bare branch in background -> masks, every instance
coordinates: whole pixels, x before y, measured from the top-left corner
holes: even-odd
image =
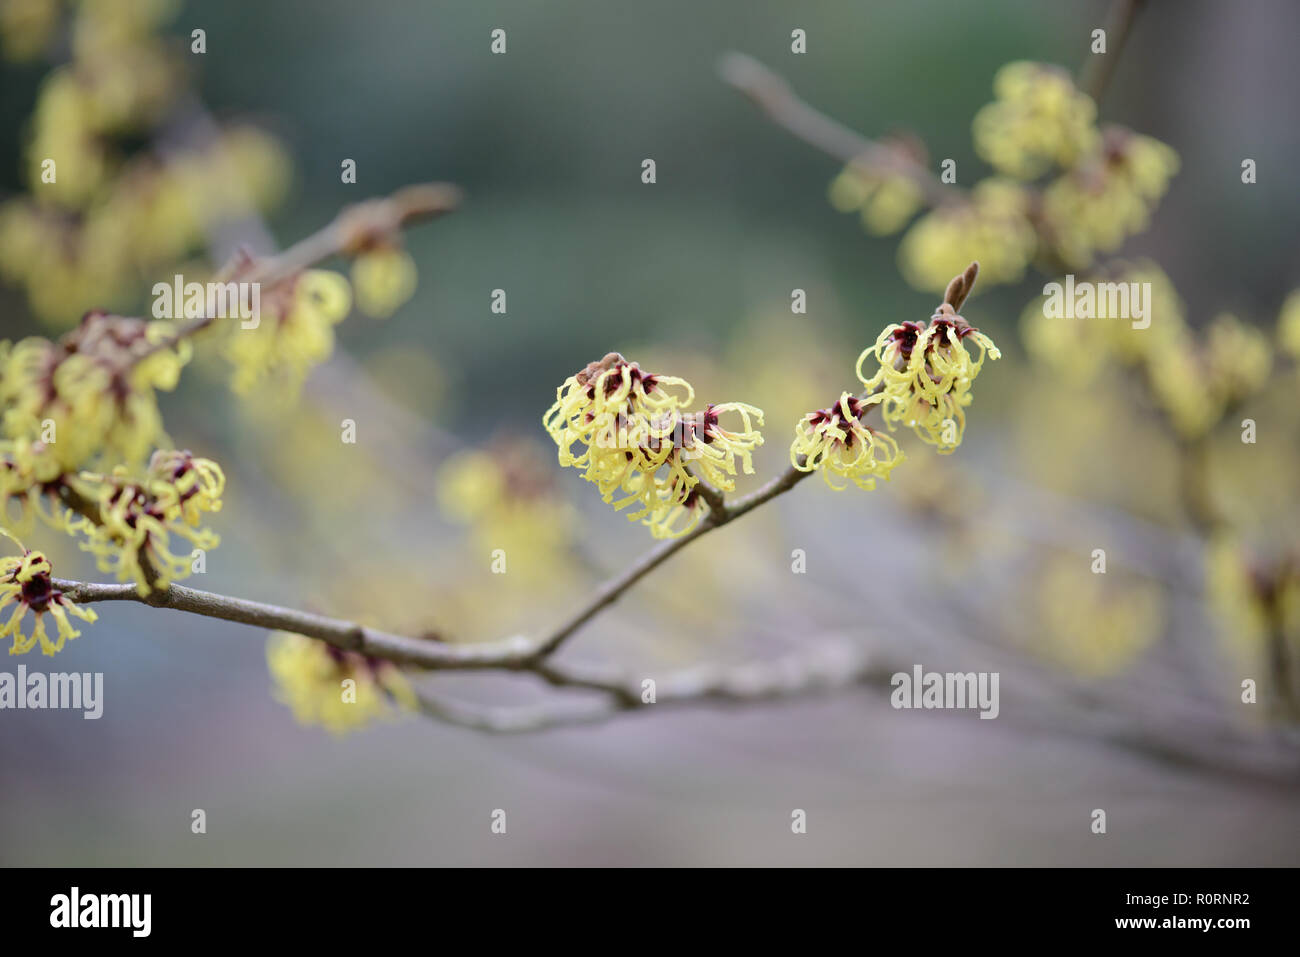
[[[1144,0],[1114,0],[1110,9],[1105,26],[1108,51],[1104,54],[1090,54],[1080,72],[1079,85],[1098,105],[1108,86],[1116,65],[1124,47],[1134,20]]]
[[[931,205],[937,206],[960,200],[964,193],[956,186],[945,184],[926,167],[904,150],[891,148],[864,137],[824,114],[796,96],[786,80],[753,58],[733,51],[724,56],[719,63],[719,72],[723,80],[744,94],[774,122],[795,136],[846,164],[859,164],[872,169],[889,171],[906,177],[918,187]]]

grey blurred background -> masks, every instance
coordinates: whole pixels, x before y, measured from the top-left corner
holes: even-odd
[[[217,527],[225,538],[196,587],[324,610],[349,587],[347,556],[400,555],[411,570],[397,617],[408,620],[471,559],[406,457],[435,470],[451,449],[501,431],[544,439],[539,420],[559,381],[608,350],[694,356],[743,388],[748,370],[726,365],[763,316],[783,321],[789,377],[796,380],[801,336],[851,362],[886,323],[929,315],[934,297],[908,288],[895,268],[895,239],[872,238],[825,202],[837,164],[776,129],[716,76],[717,57],[740,49],[786,75],[804,98],[864,134],[907,127],[964,171],[978,168],[969,126],[1002,62],[1024,58],[1078,67],[1107,4],[663,2],[322,2],[185,4],[171,31],[208,30],[196,87],[213,114],[253,116],[282,137],[296,160],[296,187],[268,225],[282,244],[324,224],[342,204],[419,180],[452,180],[467,190],[464,210],[407,237],[421,274],[417,298],[384,324],[353,318],[340,328],[340,351],[368,377],[360,389],[325,372],[308,388],[307,410],[351,413],[383,440],[377,482],[314,475],[333,495],[305,505],[272,474],[267,452],[295,428],[335,429],[288,411],[252,428],[215,377],[196,376],[162,402],[173,437],[226,463],[232,490]],[[339,738],[298,724],[273,698],[256,630],[134,606],[100,606],[101,620],[52,662],[22,659],[31,668],[105,672],[105,714],[0,713],[0,863],[121,865],[872,864],[1295,864],[1300,846],[1295,787],[1232,768],[1207,771],[1124,746],[1124,717],[1056,711],[1054,686],[1002,681],[1003,720],[892,710],[876,690],[732,712],[699,709],[625,716],[600,727],[491,738],[413,718]],[[1158,257],[1201,322],[1223,308],[1266,319],[1300,278],[1295,103],[1300,6],[1279,1],[1151,3],[1133,32],[1101,113],[1174,145],[1183,165],[1150,230],[1124,250]],[[890,490],[833,497],[815,479],[770,510],[694,545],[687,571],[648,579],[641,594],[607,611],[565,653],[618,659],[632,667],[746,659],[825,638],[880,643],[896,658],[947,671],[1003,661],[961,629],[998,630],[975,595],[900,608],[902,586],[932,572],[949,533],[908,527]],[[1182,555],[1177,533],[1109,514],[1074,516],[1050,498],[1036,512],[1003,473],[1015,390],[992,369],[956,465],[987,486],[985,515],[1042,529],[1115,525]],[[620,568],[651,544],[644,530],[601,508],[592,488],[553,467],[561,490],[585,517],[591,579]],[[583,594],[573,581],[539,599],[493,583],[494,627],[546,628]],[[1171,666],[1158,648],[1125,691],[1162,728],[1180,721],[1149,690],[1205,678],[1199,651]],[[40,70],[6,66],[0,90],[0,156],[15,157]],[[981,296],[975,321],[1015,357],[1015,321],[1038,280]],[[1001,611],[1014,610],[1016,569],[987,535],[976,538],[977,584],[998,580]],[[521,679],[439,678],[458,696],[530,701],[545,693]],[[664,613],[661,598],[695,581],[712,617],[707,627]],[[1190,604],[1175,604],[1170,636],[1206,648],[1210,627]],[[37,330],[11,289],[0,292],[5,337]],[[760,472],[781,468],[789,423],[771,418]],[[809,551],[810,575],[788,581],[792,547]],[[69,549],[61,571],[95,579],[94,568]],[[789,316],[789,292],[809,289],[809,315]],[[1259,185],[1240,185],[1240,159],[1258,160]],[[20,189],[15,163],[0,164],[0,191]],[[358,160],[358,185],[339,184],[341,158]],[[488,312],[491,289],[508,290],[508,316]],[[1109,834],[1089,833],[1091,809],[1108,809]],[[492,809],[508,810],[508,836],[489,833]],[[509,53],[489,55],[488,35],[506,28]],[[808,811],[808,834],[790,834],[791,809]],[[808,54],[790,54],[792,28],[808,31]],[[207,810],[208,834],[190,834],[191,809]],[[657,160],[658,184],[640,184],[642,158]],[[407,352],[431,357],[430,365],[391,364]],[[766,392],[724,396],[767,407]]]

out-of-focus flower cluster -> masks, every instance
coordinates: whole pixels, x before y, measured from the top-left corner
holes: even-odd
[[[471,527],[476,548],[485,555],[500,549],[511,556],[512,573],[530,581],[555,581],[565,553],[578,533],[577,516],[570,505],[559,497],[540,462],[536,448],[521,439],[498,440],[487,447],[459,453],[445,463],[438,474],[439,505],[448,516]]]
[[[1157,140],[1120,127],[1108,126],[1103,132],[1101,149],[1073,166],[1045,188],[1042,199],[1042,219],[1055,257],[1068,268],[1081,269],[1090,266],[1100,254],[1115,252],[1126,238],[1146,230],[1152,211],[1168,189],[1168,183],[1180,164],[1174,150]]]
[[[277,698],[289,707],[298,721],[306,725],[321,725],[337,735],[362,727],[375,719],[391,717],[403,710],[413,710],[417,705],[416,695],[399,668],[390,662],[339,649],[324,642],[293,633],[276,631],[268,638],[267,659]]]
[[[87,313],[80,325],[56,343],[37,337],[0,344],[0,496],[8,504],[15,501],[25,510],[42,505],[40,498],[56,491],[60,483],[85,469],[119,465],[142,466],[153,449],[169,445],[157,404],[157,391],[173,389],[190,353],[188,343],[171,344],[172,324],[94,313]]]
[[[570,377],[557,391],[557,399],[542,421],[557,445],[560,464],[582,469],[584,478],[598,486],[604,500],[619,510],[630,507],[629,519],[645,523],[656,538],[678,537],[693,529],[703,515],[703,502],[698,487],[701,477],[719,491],[734,491],[737,472],[752,473],[752,451],[764,441],[756,427],[764,424],[761,410],[742,403],[708,404],[703,411],[688,411],[694,400],[694,389],[682,379],[645,372],[615,352]],[[739,419],[738,427],[728,428],[722,424],[724,414]]]
[[[923,205],[924,196],[914,179],[882,162],[869,163],[864,161],[847,166],[832,182],[828,194],[832,206],[840,212],[859,212],[864,228],[875,235],[891,235],[904,227]],[[881,141],[882,156],[897,157],[898,163],[911,162],[923,166],[927,163],[924,148],[914,139],[893,138]]]
[[[1026,591],[1033,596],[1034,614],[1030,619],[1039,626],[1026,642],[1035,654],[1086,678],[1108,677],[1125,669],[1157,640],[1165,623],[1165,607],[1161,589],[1155,584],[1135,576],[1095,574],[1073,554],[1059,554],[1040,562]],[[1016,613],[1023,622],[1026,609],[1019,609]]]
[[[1048,270],[1089,268],[1100,254],[1113,252],[1127,237],[1143,230],[1179,165],[1176,153],[1162,142],[1117,126],[1097,127],[1095,105],[1059,67],[1022,61],[1006,64],[994,78],[995,100],[981,109],[972,122],[976,150],[993,168],[996,174],[978,182],[967,193],[952,185],[951,198],[915,221],[899,245],[899,260],[904,276],[918,288],[937,291],[968,262],[979,259],[987,283],[1017,283],[1032,263]],[[899,173],[896,152],[851,163],[831,185],[831,202],[840,211],[860,210],[867,229],[883,235],[902,229],[924,203],[914,180]],[[881,149],[898,150],[891,142]]]
[[[225,323],[222,353],[233,366],[231,389],[244,396],[260,383],[271,380],[288,395],[296,395],[308,373],[332,355],[335,341],[333,327],[346,318],[351,306],[351,290],[344,276],[329,270],[308,269],[272,287],[262,298],[259,321],[254,328],[243,328],[240,323]]]
[[[973,119],[973,137],[977,152],[997,171],[1020,180],[1034,180],[1055,166],[1070,168],[1083,156],[1095,149],[1098,134],[1095,127],[1096,107],[1090,97],[1076,89],[1068,73],[1058,67],[1018,60],[1003,66],[994,78],[995,101],[982,108]]]
[[[216,464],[183,452],[157,450],[170,446],[157,405],[157,391],[172,389],[190,355],[189,344],[173,340],[173,325],[92,312],[57,343],[37,337],[0,344],[0,500],[4,507],[0,520],[26,528],[37,515],[54,528],[82,538],[82,548],[95,555],[101,568],[136,583],[142,594],[190,573],[191,548],[177,555],[171,546],[174,536],[188,540],[194,549],[215,548],[218,536],[201,526],[202,514],[219,510],[225,478]]]
[[[413,296],[417,283],[417,269],[414,260],[404,247],[400,229],[389,227],[377,227],[370,219],[372,208],[369,203],[360,203],[344,212],[340,219],[340,227],[348,236],[342,252],[352,260],[351,277],[358,307],[370,317],[387,318],[393,314]]]
[[[0,205],[0,278],[24,287],[34,313],[51,324],[64,325],[91,307],[126,308],[141,286],[198,248],[208,225],[272,206],[285,191],[290,163],[275,139],[251,126],[238,124],[215,129],[200,142],[170,142],[162,151],[129,153],[129,145],[142,136],[153,136],[182,97],[186,79],[175,49],[156,32],[176,9],[171,0],[102,0],[72,4],[65,22],[58,4],[10,1],[0,6],[6,51],[30,56],[51,46],[48,35],[65,26],[70,38],[71,61],[49,72],[38,92],[26,150],[28,193]]]
[[[1300,656],[1300,562],[1293,551],[1267,557],[1255,553],[1234,535],[1224,532],[1210,542],[1205,561],[1206,589],[1210,603],[1220,625],[1225,648],[1229,654],[1257,673],[1272,675],[1272,680],[1289,680],[1290,687],[1266,689],[1270,701],[1300,704],[1300,676],[1288,666]],[[1288,664],[1279,670],[1272,665],[1277,660]],[[1300,718],[1300,713],[1293,713],[1291,719]]]
[[[1149,287],[1145,325],[1136,327],[1126,317],[1058,318],[1046,316],[1041,299],[1030,303],[1021,318],[1026,349],[1060,376],[1062,382],[1080,388],[1090,387],[1107,371],[1118,366],[1138,377],[1179,435],[1192,439],[1207,432],[1232,410],[1264,390],[1273,366],[1273,349],[1265,333],[1229,314],[1218,315],[1205,330],[1195,331],[1187,324],[1185,307],[1167,275],[1152,262],[1114,263],[1095,274],[1095,285],[1113,284],[1130,289]]]
[[[919,219],[902,239],[899,249],[899,263],[904,276],[912,285],[925,290],[941,290],[948,279],[970,261],[980,260],[982,272],[990,282],[1011,283],[1021,280],[1038,247],[1038,236],[1030,218],[1033,196],[1026,187],[1002,177],[992,177],[977,184],[965,200],[942,206]]]
[[[93,467],[105,458],[117,463],[142,464],[154,447],[168,444],[157,404],[157,391],[173,389],[191,351],[186,342],[169,345],[174,325],[91,312],[57,343],[38,337],[0,342],[0,408],[4,414],[0,451],[8,470],[4,492],[11,496],[79,469]]]

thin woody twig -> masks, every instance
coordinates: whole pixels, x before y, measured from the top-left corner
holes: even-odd
[[[110,601],[131,601],[262,628],[286,630],[324,641],[339,648],[398,663],[428,669],[523,668],[529,660],[534,645],[522,636],[486,643],[448,643],[393,634],[365,627],[360,624],[288,608],[197,590],[174,584],[142,596],[133,584],[95,584],[55,579],[54,585],[72,600],[82,604]]]
[[[902,150],[893,149],[862,136],[798,98],[785,79],[755,59],[740,53],[733,52],[725,55],[719,63],[719,73],[724,81],[744,94],[774,122],[793,135],[846,164],[856,164],[866,168],[888,170],[908,178],[919,188],[930,205],[938,206],[961,200],[963,193],[958,187],[944,183],[930,170]]]
[[[454,211],[460,203],[461,193],[458,187],[447,183],[429,183],[407,186],[387,197],[368,200],[343,209],[330,224],[278,254],[254,261],[250,269],[237,260],[219,271],[216,282],[230,281],[237,275],[244,281],[273,286],[322,261],[357,248],[369,238],[394,234],[409,225]],[[138,354],[133,361],[138,362],[154,353],[171,347],[208,327],[218,317],[205,315],[190,320],[169,336]]]
[[[447,643],[387,633],[352,622],[288,608],[189,588],[174,584],[142,596],[133,584],[97,584],[58,579],[53,583],[73,601],[82,604],[110,601],[129,601],[264,628],[291,631],[376,658],[430,670],[464,670],[482,668],[536,670],[540,661],[552,653],[572,634],[651,571],[688,544],[782,494],[810,474],[791,467],[758,490],[729,504],[724,513],[708,513],[697,527],[685,536],[662,543],[625,571],[603,584],[583,607],[556,629],[537,641],[520,636],[493,642],[475,643]]]
[[[1080,72],[1078,84],[1098,105],[1108,86],[1131,29],[1134,19],[1144,0],[1113,0],[1105,25],[1107,52],[1103,54],[1090,53]]]
[[[608,697],[578,704],[545,704],[524,707],[492,708],[461,704],[427,691],[419,692],[420,710],[427,716],[461,727],[493,733],[509,734],[601,723],[621,713],[650,713],[661,707],[707,706],[730,707],[794,699],[860,685],[886,689],[898,666],[879,660],[875,655],[855,645],[835,646],[744,666],[707,666],[678,671],[655,678],[654,702],[643,700],[641,678],[583,676],[552,666],[559,684],[606,692]]]
[[[785,492],[811,473],[797,470],[793,466],[751,494],[726,504],[724,510],[717,512],[710,511],[693,530],[682,537],[664,542],[652,550],[630,567],[598,588],[590,600],[577,612],[541,640],[538,655],[551,654],[569,637],[607,606],[614,602],[635,583],[687,545],[715,529],[726,525],[760,505]]]

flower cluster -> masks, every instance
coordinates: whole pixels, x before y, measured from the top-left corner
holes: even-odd
[[[1129,236],[1146,229],[1153,207],[1161,199],[1180,163],[1173,149],[1154,139],[1116,126],[1104,129],[1102,149],[1048,185],[1043,195],[1043,218],[1055,254],[1067,267],[1082,268],[1091,264],[1098,253],[1112,253]]]
[[[1095,128],[1096,108],[1090,97],[1075,88],[1069,74],[1059,67],[1024,61],[1005,64],[994,77],[995,101],[982,108],[973,120],[973,139],[978,154],[1001,173],[1023,180],[1033,180],[1055,165],[1067,168],[1095,147],[1097,132]]]
[[[150,322],[93,312],[57,343],[35,337],[0,346],[0,498],[32,504],[64,477],[106,461],[142,465],[152,448],[168,444],[157,405],[156,391],[173,389],[190,353],[188,343],[171,344],[172,326],[164,322]]]
[[[1098,254],[1113,251],[1129,236],[1144,229],[1179,165],[1178,157],[1168,145],[1117,126],[1097,126],[1095,105],[1059,67],[1016,61],[1001,68],[994,80],[995,100],[976,113],[972,132],[977,152],[993,167],[995,174],[978,182],[967,193],[952,185],[949,202],[942,202],[913,223],[899,246],[899,264],[908,281],[919,288],[941,290],[948,277],[972,259],[980,260],[987,282],[1016,283],[1032,263],[1049,272],[1061,266],[1077,269],[1090,267]],[[866,228],[883,234],[902,228],[924,203],[915,182],[898,175],[898,162],[910,162],[915,169],[927,169],[920,148],[881,143],[881,153],[849,165],[831,185],[831,203],[839,210],[861,209]]]
[[[358,307],[370,317],[387,319],[411,298],[417,286],[417,269],[414,260],[403,246],[400,229],[375,223],[371,218],[373,207],[368,203],[359,203],[343,214],[339,226],[348,236],[343,252],[352,259],[351,276]]]
[[[220,544],[218,535],[202,525],[204,514],[221,510],[225,478],[217,463],[179,451],[156,451],[143,478],[133,478],[123,466],[106,475],[82,474],[75,487],[93,506],[69,521],[70,530],[84,537],[81,548],[95,556],[100,570],[115,573],[119,580],[134,580],[141,596],[156,588],[166,588],[171,581],[188,577],[192,570],[192,551],[173,552],[173,536],[186,540],[194,549],[210,550]]]
[[[742,472],[752,473],[752,451],[763,442],[756,426],[764,424],[761,410],[741,403],[712,404],[698,412],[688,411],[694,400],[694,389],[681,378],[647,373],[615,352],[570,377],[557,391],[557,400],[545,415],[542,423],[557,445],[560,465],[583,469],[583,477],[597,485],[604,500],[619,510],[635,505],[628,518],[646,523],[655,537],[676,537],[690,531],[703,516],[699,485],[701,477],[721,492],[733,490],[738,458]],[[740,419],[739,429],[727,429],[721,423],[721,416],[731,413]]]
[[[1139,576],[1100,575],[1091,573],[1073,554],[1036,555],[1036,567],[1028,572],[1033,586],[1025,590],[1032,596],[1027,607],[1017,607],[1013,613],[1018,620],[1008,626],[1015,629],[1029,612],[1037,625],[1025,638],[1029,651],[1083,678],[1102,678],[1122,671],[1155,643],[1166,623],[1167,614],[1161,588]]]
[[[966,201],[942,206],[919,219],[903,238],[899,248],[899,262],[905,278],[919,289],[942,289],[950,277],[978,258],[983,273],[990,282],[1013,283],[1019,281],[1035,255],[1038,239],[1031,217],[1032,194],[1024,187],[1007,179],[992,177],[977,184]]]
[[[1001,354],[993,342],[956,312],[971,291],[980,267],[975,262],[948,284],[943,303],[927,324],[910,321],[888,326],[858,358],[855,370],[865,390],[861,397],[843,393],[833,406],[808,413],[796,425],[790,456],[794,468],[807,472],[820,469],[827,484],[840,491],[847,483],[836,484],[832,476],[849,479],[863,489],[873,489],[877,479],[889,479],[891,471],[905,459],[894,437],[864,424],[865,417],[878,406],[882,421],[891,433],[901,424],[942,453],[954,451],[964,437],[965,409],[973,400],[972,385],[987,358],[998,359]],[[862,369],[868,359],[875,359],[879,368],[868,377]]]
[[[71,61],[48,74],[38,92],[28,135],[25,169],[29,193],[0,204],[0,278],[24,287],[33,310],[42,319],[60,326],[96,305],[122,308],[130,303],[141,279],[152,278],[202,244],[207,225],[245,211],[266,210],[280,198],[288,182],[289,164],[277,140],[251,126],[235,124],[217,129],[201,143],[178,142],[162,156],[135,148],[151,134],[186,87],[177,51],[158,32],[174,5],[166,0],[112,0],[72,5],[69,27]],[[59,3],[26,0],[0,4],[0,25],[6,51],[27,54],[36,38],[59,25]]]
[[[956,313],[951,303],[945,301],[927,325],[910,321],[889,326],[879,335],[876,344],[859,355],[857,373],[867,391],[880,398],[882,420],[892,429],[902,424],[941,453],[951,452],[962,442],[965,426],[965,409],[973,400],[971,387],[986,358],[999,359],[1001,353],[991,340]],[[877,371],[867,378],[862,366],[871,357],[879,363]]]
[[[1271,668],[1270,660],[1278,656],[1291,661],[1300,653],[1300,557],[1292,550],[1283,549],[1268,555],[1257,552],[1229,533],[1220,533],[1212,539],[1206,552],[1205,585],[1210,607],[1220,626],[1221,638],[1227,650],[1244,661],[1249,668]],[[1270,696],[1276,701],[1300,700],[1300,681],[1291,674],[1292,688],[1275,688]]]
[[[1215,318],[1204,332],[1196,332],[1187,324],[1185,307],[1168,276],[1154,263],[1143,261],[1131,263],[1116,262],[1095,274],[1099,281],[1151,289],[1146,306],[1150,326],[1136,329],[1129,321],[1109,317],[1078,321],[1044,316],[1041,299],[1028,304],[1021,321],[1027,350],[1073,387],[1092,385],[1106,369],[1118,366],[1143,382],[1175,431],[1187,438],[1203,435],[1233,409],[1264,390],[1273,364],[1272,348],[1265,333],[1226,313]]]
[[[291,709],[296,719],[302,724],[323,726],[335,734],[341,734],[365,725],[373,719],[391,716],[395,710],[413,710],[417,704],[415,693],[399,669],[390,662],[339,649],[326,643],[293,633],[278,631],[269,636],[267,651],[268,666],[276,687],[276,697]]]
[[[241,328],[232,323],[224,343],[223,354],[235,366],[230,386],[236,393],[245,394],[263,380],[274,378],[291,394],[296,394],[309,371],[332,355],[335,340],[333,327],[346,317],[351,307],[351,290],[344,276],[328,270],[308,269],[273,287],[262,296],[260,322],[253,328]]]
[[[912,178],[878,161],[873,163],[862,162],[849,164],[832,182],[828,194],[832,207],[841,212],[859,212],[864,228],[876,235],[890,235],[902,229],[923,205],[924,195]],[[897,156],[900,162],[913,162],[926,166],[924,148],[911,139],[895,138],[881,141],[880,146],[887,156]]]
[[[840,400],[829,408],[808,413],[796,426],[796,437],[791,448],[791,461],[795,468],[808,472],[820,469],[827,485],[836,490],[844,490],[848,482],[836,484],[832,476],[850,479],[859,487],[868,490],[874,489],[877,478],[888,480],[891,470],[904,460],[904,456],[892,436],[867,426],[863,420],[872,407],[880,404],[882,395],[873,395],[864,400],[842,392]]]
[[[39,644],[44,655],[53,656],[63,649],[66,642],[81,635],[68,620],[69,613],[90,624],[97,620],[96,612],[75,603],[53,585],[51,565],[42,553],[24,549],[21,556],[0,559],[0,639],[13,638],[9,654],[24,654]],[[33,612],[33,624],[30,633],[24,635],[23,622],[28,611]],[[54,618],[56,633],[52,638],[46,628],[45,614]]]
[[[540,451],[537,445],[514,438],[495,440],[485,448],[459,453],[442,466],[438,476],[438,499],[443,512],[453,520],[472,526],[474,541],[485,554],[503,548],[511,557],[512,567],[531,580],[553,582],[565,550],[576,534],[576,515],[568,503],[559,498],[544,469],[539,467]]]

